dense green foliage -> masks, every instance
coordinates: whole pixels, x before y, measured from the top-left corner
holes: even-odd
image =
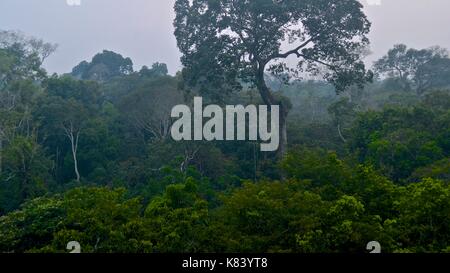
[[[170,111],[175,104],[191,104],[192,93],[188,92],[189,69],[174,76],[169,76],[166,64],[158,63],[135,72],[132,60],[110,51],[104,51],[76,66],[69,75],[47,75],[41,64],[54,49],[53,45],[12,32],[0,32],[0,252],[65,252],[68,241],[79,241],[83,252],[121,253],[190,252],[277,252],[290,253],[345,252],[365,252],[369,241],[380,241],[383,252],[450,252],[450,95],[448,77],[450,62],[446,51],[439,48],[415,50],[399,44],[373,66],[380,77],[361,89],[362,79],[355,85],[336,86],[335,80],[350,73],[328,74],[328,81],[280,81],[275,77],[263,74],[264,82],[277,99],[290,106],[287,118],[288,154],[281,159],[274,153],[260,153],[257,142],[173,142],[170,136]],[[209,101],[231,104],[265,103],[257,87],[236,80],[237,73],[246,72],[248,64],[240,63],[226,71],[211,71],[213,77],[226,75],[233,86],[238,83],[242,89],[222,97],[208,96]],[[317,41],[317,51],[304,51],[311,58],[323,51],[332,54],[326,58],[332,62],[341,57],[328,50],[335,45],[353,45],[352,36],[359,34],[364,45],[368,24],[364,15],[354,17],[355,29],[342,29],[343,37],[330,35],[333,41]],[[331,1],[306,1],[310,6],[296,6],[298,12],[290,13],[288,7],[278,10],[277,18],[283,25],[299,18],[315,27],[303,9],[308,7],[317,9]],[[195,61],[190,68],[212,69],[202,65],[210,59],[193,54],[183,61]],[[359,12],[361,7],[348,0],[339,12],[350,8]],[[360,56],[342,51],[354,66]],[[244,4],[241,17],[258,7]],[[218,47],[219,56],[226,59],[232,55]],[[332,15],[323,11],[322,17],[335,23]],[[359,67],[361,78],[367,77],[364,67]],[[183,28],[181,14],[178,31],[191,31]],[[219,39],[208,42],[222,46]],[[189,1],[177,1],[180,8]],[[234,54],[229,66],[237,62]],[[315,72],[312,60],[308,67]],[[196,13],[195,5],[189,12]],[[285,1],[294,5],[297,1]]]

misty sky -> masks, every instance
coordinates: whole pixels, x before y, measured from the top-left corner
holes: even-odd
[[[90,60],[92,56],[104,49],[112,50],[133,59],[137,70],[143,65],[150,65],[156,61],[167,63],[172,74],[180,68],[179,54],[173,34],[172,22],[174,17],[173,8],[174,0],[82,0],[82,6],[69,6],[65,0],[0,0],[0,30],[19,30],[25,33],[59,45],[58,50],[47,61],[45,65],[49,72],[70,72],[72,68],[82,60]],[[366,6],[366,13],[373,24],[370,36],[373,55],[369,57],[369,62],[382,55],[395,43],[404,43],[411,47],[422,48],[437,45],[450,49],[450,15],[450,0],[381,0],[382,6]]]

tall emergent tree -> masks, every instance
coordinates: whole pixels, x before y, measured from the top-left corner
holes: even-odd
[[[281,143],[279,152],[282,156],[286,152],[287,140],[286,130],[287,104],[275,96],[266,84],[265,75],[269,71],[276,75],[297,75],[304,73],[316,75],[320,73],[340,91],[353,84],[361,85],[372,76],[367,72],[361,59],[364,49],[369,43],[367,36],[371,25],[363,12],[363,6],[356,0],[335,1],[331,0],[195,0],[177,0],[175,4],[176,17],[174,23],[177,42],[182,54],[181,60],[184,66],[183,76],[187,86],[215,98],[242,87],[241,82],[250,83],[257,88],[265,105],[280,105],[280,131]],[[296,65],[291,65],[291,61],[295,60]]]

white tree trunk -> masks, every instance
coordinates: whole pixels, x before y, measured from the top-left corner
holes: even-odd
[[[344,143],[348,142],[347,141],[344,137],[342,133],[340,124],[338,124],[338,130],[339,136]]]
[[[80,182],[81,177],[78,169],[77,152],[79,135],[79,131],[74,137],[73,132],[72,132],[71,136],[72,152],[74,163],[74,169],[76,176],[76,181],[79,182]]]
[[[71,123],[69,128],[65,127],[64,128],[66,135],[69,139],[71,143],[71,149],[74,162],[74,171],[76,175],[76,181],[80,183],[81,177],[78,168],[78,164],[77,155],[78,145],[80,130],[77,130],[76,134],[74,131],[73,124]]]

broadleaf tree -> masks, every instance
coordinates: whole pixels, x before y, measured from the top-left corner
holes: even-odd
[[[367,36],[371,25],[363,11],[363,5],[357,0],[334,1],[330,0],[260,0],[256,1],[244,0],[177,0],[174,7],[176,14],[174,23],[177,42],[182,54],[181,60],[184,67],[183,76],[186,87],[197,91],[214,99],[220,99],[229,92],[239,90],[245,82],[256,87],[265,105],[280,105],[280,133],[281,143],[278,153],[283,156],[286,152],[287,140],[286,123],[288,112],[287,103],[274,94],[266,84],[265,76],[269,71],[286,79],[286,75],[294,76],[306,74],[319,75],[335,85],[338,92],[353,84],[361,85],[373,76],[366,70],[361,58],[369,43]]]
[[[437,46],[421,50],[410,48],[403,44],[398,44],[389,50],[387,54],[374,63],[374,69],[380,77],[394,79],[398,84],[400,88],[406,91],[415,91],[420,95],[429,89],[450,86],[449,78],[450,72],[450,63],[449,54],[447,50]]]

